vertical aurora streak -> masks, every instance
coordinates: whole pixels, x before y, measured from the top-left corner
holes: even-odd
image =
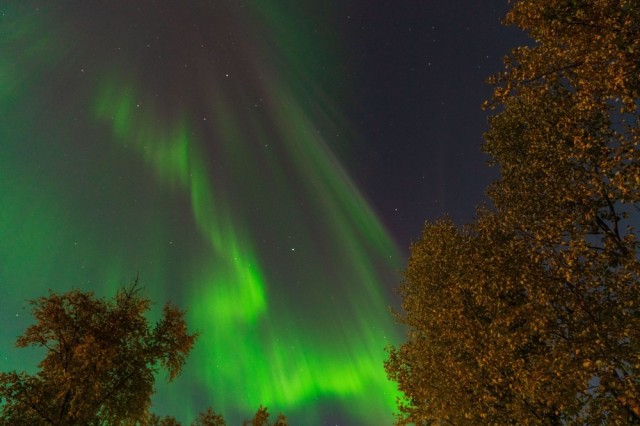
[[[289,416],[293,424],[320,424],[336,417],[360,424],[390,423],[396,394],[383,369],[384,346],[395,341],[397,331],[388,312],[385,290],[395,282],[400,254],[332,150],[336,140],[322,136],[349,133],[336,99],[325,91],[326,81],[317,58],[339,60],[338,54],[313,37],[313,28],[295,2],[252,1],[242,8],[221,2],[215,6],[195,1],[194,14],[204,14],[214,28],[195,30],[192,36],[165,31],[159,44],[184,43],[184,50],[151,71],[148,64],[173,52],[160,47],[147,59],[144,46],[121,50],[119,42],[153,39],[162,20],[151,15],[148,26],[130,10],[116,20],[140,19],[121,40],[107,20],[93,28],[77,23],[102,12],[79,7],[75,17],[67,17],[70,2],[36,11],[33,3],[4,9],[0,47],[0,100],[6,120],[0,123],[0,193],[5,208],[0,215],[0,291],[5,303],[0,319],[9,325],[0,342],[0,360],[11,368],[24,368],[11,347],[16,334],[29,322],[16,307],[52,288],[60,292],[79,286],[106,295],[139,271],[151,297],[160,303],[168,298],[189,309],[189,323],[202,334],[182,377],[175,383],[159,387],[156,410],[188,421],[209,404],[233,423],[262,404]],[[232,53],[217,44],[224,35],[234,33]],[[162,71],[179,63],[181,70]],[[176,16],[176,26],[186,17]]]

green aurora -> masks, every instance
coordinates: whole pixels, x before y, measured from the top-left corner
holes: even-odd
[[[209,405],[233,422],[253,412],[262,403],[274,413],[284,412],[294,424],[322,424],[338,418],[353,424],[391,423],[397,393],[383,370],[384,346],[397,342],[399,333],[388,310],[388,288],[396,283],[403,258],[352,180],[338,152],[355,136],[344,119],[332,84],[345,85],[320,64],[332,61],[338,70],[341,59],[330,36],[317,37],[311,12],[293,1],[271,2],[253,0],[239,6],[193,2],[193,14],[214,27],[176,36],[161,14],[142,17],[113,5],[100,12],[67,0],[38,8],[34,0],[0,5],[0,137],[0,286],[2,331],[0,346],[1,369],[33,369],[39,354],[12,348],[16,337],[31,320],[24,310],[26,299],[78,287],[107,297],[139,272],[148,296],[160,304],[169,299],[188,310],[188,323],[202,334],[181,377],[169,385],[159,384],[155,410],[188,421]],[[166,45],[185,46],[164,65],[155,63],[173,52]],[[121,35],[113,22],[135,22]],[[147,58],[141,52],[154,43],[158,46]],[[235,36],[220,47],[221,39],[232,32]]]

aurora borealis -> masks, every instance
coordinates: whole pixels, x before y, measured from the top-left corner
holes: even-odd
[[[497,27],[507,3],[500,0],[452,2],[372,1],[216,0],[120,0],[0,0],[0,322],[0,370],[34,370],[39,353],[14,347],[15,338],[32,322],[25,309],[27,299],[78,288],[108,297],[139,274],[147,296],[156,302],[155,313],[167,299],[188,311],[188,324],[201,335],[179,379],[167,385],[160,376],[153,411],[188,422],[208,406],[236,425],[263,404],[274,414],[284,413],[293,425],[390,425],[398,395],[383,371],[384,347],[403,338],[388,308],[398,303],[394,293],[411,239],[417,238],[424,220],[450,213],[457,222],[471,217],[491,176],[478,149],[486,120],[478,107],[489,91],[482,81],[501,66],[500,56],[513,44]]]
[[[136,2],[125,5],[60,2],[55,6],[31,1],[4,7],[0,59],[2,106],[0,168],[3,205],[0,277],[5,327],[0,348],[5,368],[33,368],[35,361],[12,349],[13,340],[29,321],[21,308],[25,299],[78,287],[107,296],[139,272],[149,297],[160,303],[168,299],[188,309],[188,322],[202,334],[181,378],[168,386],[160,385],[154,409],[187,422],[209,405],[232,420],[251,413],[261,404],[310,424],[343,418],[354,422],[390,420],[396,395],[383,370],[384,347],[399,336],[389,313],[384,280],[394,281],[402,256],[332,150],[336,135],[349,133],[337,103],[323,87],[325,77],[314,62],[319,57],[336,62],[335,53],[313,39],[305,39],[305,24],[291,4],[254,1],[241,5],[230,2],[194,2],[188,7]]]

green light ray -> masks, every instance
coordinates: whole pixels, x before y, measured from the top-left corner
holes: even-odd
[[[214,74],[198,82],[176,81],[174,91],[196,84],[199,101],[175,107],[168,95],[151,93],[134,58],[95,61],[96,75],[91,82],[71,84],[61,76],[77,64],[63,64],[59,58],[73,56],[63,48],[81,38],[78,34],[53,31],[55,44],[44,43],[53,29],[65,26],[24,12],[24,23],[38,23],[28,31],[15,33],[11,46],[0,41],[1,54],[32,44],[34,50],[16,66],[0,54],[0,103],[13,124],[0,123],[0,137],[12,141],[1,148],[0,177],[21,182],[19,187],[0,186],[2,200],[18,207],[1,212],[3,223],[18,224],[25,209],[40,209],[32,221],[22,222],[23,232],[31,237],[16,245],[0,240],[0,254],[12,252],[12,263],[31,271],[42,265],[57,265],[54,289],[61,291],[79,285],[105,295],[139,271],[155,301],[174,299],[189,309],[189,322],[203,334],[183,374],[174,385],[159,385],[158,410],[188,421],[208,404],[229,416],[251,413],[262,403],[273,412],[295,413],[300,424],[319,424],[327,406],[336,407],[360,424],[390,423],[396,392],[383,371],[384,347],[397,339],[383,288],[399,269],[400,254],[335,153],[335,142],[320,135],[350,132],[317,65],[316,58],[332,58],[332,46],[317,46],[304,23],[292,19],[293,1],[277,6],[258,1],[248,3],[252,34],[238,48],[247,67],[237,70],[237,80]],[[69,94],[76,109],[72,117],[56,110],[57,92],[42,91],[37,101],[33,99],[45,70],[63,87],[85,88]],[[46,272],[4,271],[0,263],[0,277],[8,282],[38,278],[42,285],[14,291],[10,303],[41,295],[47,279]],[[87,105],[93,106],[82,133],[74,128],[74,118]],[[49,49],[59,43],[62,54],[58,58]],[[47,51],[48,61],[35,58]],[[105,63],[118,69],[110,74]],[[10,336],[2,335],[4,348]]]
[[[188,134],[187,125],[182,122],[174,126],[158,126],[154,113],[147,108],[141,114],[136,114],[136,97],[131,90],[119,90],[117,84],[107,84],[97,97],[96,114],[98,119],[110,121],[115,136],[122,143],[129,144],[139,152],[161,181],[172,186],[176,185],[189,194],[194,220],[203,237],[208,241],[216,257],[225,261],[229,276],[222,285],[211,285],[207,287],[213,294],[209,297],[217,304],[216,314],[222,322],[236,316],[246,321],[253,320],[265,307],[264,279],[247,239],[237,235],[240,227],[234,224],[222,203],[218,204],[204,166],[198,159],[197,147]]]
[[[144,113],[133,105],[140,96],[122,84],[107,84],[97,99],[96,112],[98,119],[110,121],[115,137],[138,151],[163,184],[178,187],[189,194],[194,222],[212,249],[207,269],[192,284],[191,320],[204,331],[196,359],[201,361],[198,370],[207,372],[205,382],[215,390],[233,383],[245,390],[247,397],[242,406],[247,410],[259,403],[281,407],[296,406],[316,399],[320,396],[339,398],[359,396],[373,386],[381,392],[381,405],[391,412],[396,394],[381,370],[384,343],[377,333],[384,329],[392,336],[394,331],[388,325],[368,334],[370,322],[385,306],[384,298],[375,287],[366,285],[376,283],[375,267],[366,255],[359,255],[363,237],[369,237],[378,253],[389,253],[390,242],[370,210],[331,156],[318,146],[322,141],[314,137],[302,139],[312,126],[305,117],[297,117],[298,127],[280,126],[280,137],[290,144],[288,152],[291,158],[271,159],[276,170],[280,169],[282,161],[295,163],[300,180],[319,181],[311,186],[311,198],[319,200],[316,208],[330,219],[335,239],[341,241],[339,248],[352,264],[345,280],[353,280],[348,287],[355,314],[337,319],[344,333],[341,339],[321,343],[304,337],[309,331],[303,323],[292,333],[278,331],[278,324],[294,324],[296,320],[285,312],[270,313],[267,304],[267,282],[251,244],[251,238],[240,233],[240,220],[231,218],[228,202],[222,197],[216,197],[211,179],[196,153],[200,142],[188,136],[188,128],[182,120],[175,129],[149,124],[159,122],[147,106]],[[230,154],[244,151],[243,144],[251,143],[231,114],[222,105],[213,103],[217,122],[225,124],[216,130]],[[218,404],[239,404],[237,400],[228,402],[217,392],[211,398]],[[248,379],[256,376],[264,379],[260,381]],[[318,283],[318,291],[322,291],[322,284]],[[299,146],[301,139],[306,146]]]

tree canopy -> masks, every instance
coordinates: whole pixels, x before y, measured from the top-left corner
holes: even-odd
[[[21,424],[82,425],[147,423],[154,385],[154,375],[161,368],[167,371],[169,381],[179,374],[197,336],[188,332],[182,311],[168,304],[164,305],[162,318],[152,326],[144,316],[151,302],[140,295],[140,286],[136,282],[118,292],[114,300],[99,299],[89,292],[73,291],[63,294],[53,293],[31,301],[32,313],[36,320],[17,341],[17,347],[35,346],[45,348],[46,354],[35,375],[14,372],[0,373],[0,393],[3,403],[0,407],[0,424],[12,425]]]
[[[193,426],[226,426],[227,424],[223,417],[215,412],[209,407],[207,410],[199,414],[195,421],[190,424]],[[251,420],[246,420],[243,422],[243,426],[270,426],[269,420],[270,416],[267,408],[260,406]],[[168,416],[161,418],[155,415],[152,415],[148,426],[178,426],[182,425],[174,417]],[[281,413],[276,419],[272,426],[287,426],[288,424],[286,417]]]
[[[169,382],[178,376],[197,338],[197,333],[189,333],[184,318],[184,312],[166,303],[161,320],[151,325],[145,316],[152,302],[141,295],[141,288],[136,280],[129,286],[122,288],[113,300],[97,299],[93,293],[74,290],[63,294],[53,293],[30,302],[32,313],[36,321],[17,340],[17,347],[37,346],[45,349],[45,356],[36,374],[0,372],[0,425],[105,425],[181,426],[180,422],[172,416],[160,417],[150,412],[155,376],[162,369],[167,371]],[[192,426],[226,426],[224,418],[209,408],[192,421]],[[243,422],[248,426],[270,426],[268,408],[260,406],[251,420]],[[284,426],[288,424],[284,415],[279,414],[272,426]]]
[[[501,177],[487,190],[493,207],[480,209],[475,222],[459,228],[446,218],[426,225],[421,239],[413,245],[400,292],[404,311],[398,319],[408,326],[408,341],[391,351],[385,368],[407,398],[400,402],[399,424],[640,424],[640,304],[638,242],[635,233],[640,221],[640,125],[638,111],[640,75],[640,9],[634,1],[592,0],[516,0],[505,21],[526,30],[533,39],[532,45],[515,48],[505,61],[505,71],[489,80],[495,85],[494,98],[485,105],[493,113],[483,147],[500,169]]]

